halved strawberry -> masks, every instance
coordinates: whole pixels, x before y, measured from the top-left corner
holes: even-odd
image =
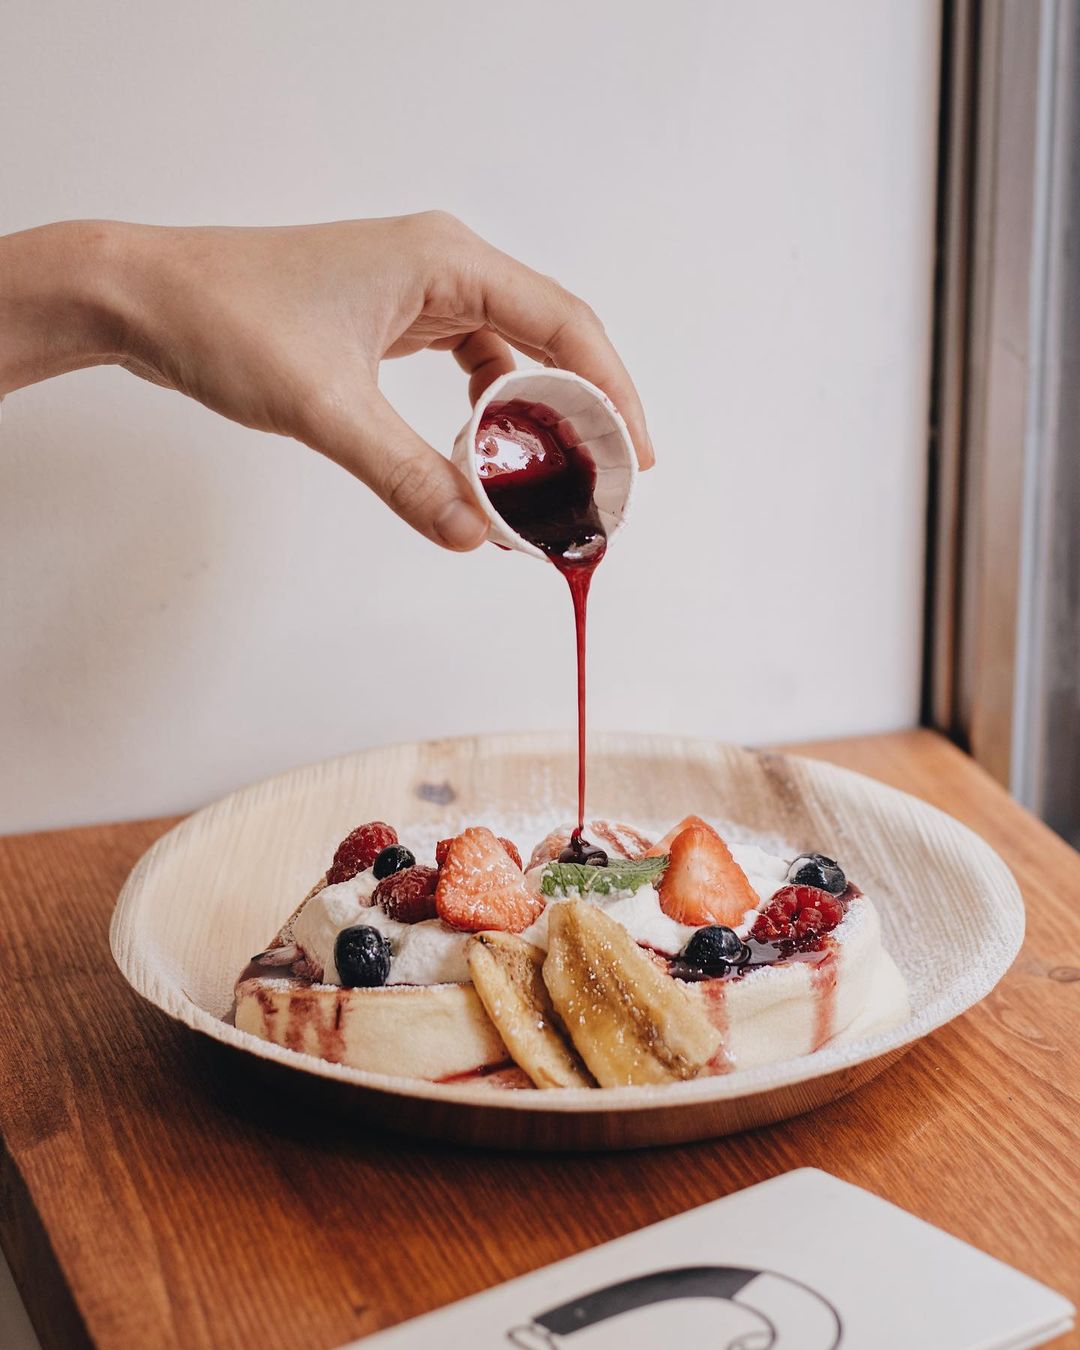
[[[699,827],[715,833],[710,825],[697,815],[688,815],[676,825],[645,853],[641,856],[648,857],[656,857],[669,853],[671,845],[677,836],[685,830],[691,827]]]
[[[519,869],[523,866],[521,856],[515,844],[506,837],[498,837],[500,842]],[[453,839],[449,838],[438,841],[435,853],[436,865],[441,868],[444,863]]]
[[[522,869],[522,860],[521,855],[517,847],[512,840],[505,837],[500,836],[499,840],[509,856],[519,869]]]
[[[440,918],[453,927],[471,932],[494,929],[519,933],[535,920],[544,908],[543,898],[529,891],[524,875],[511,859],[500,839],[483,826],[468,829],[451,841],[441,868],[435,894],[436,907]]]
[[[719,835],[703,822],[684,829],[675,836],[668,849],[670,861],[658,888],[661,909],[677,922],[699,926],[713,924],[733,926],[739,923],[747,910],[757,908],[758,897],[746,876]]]

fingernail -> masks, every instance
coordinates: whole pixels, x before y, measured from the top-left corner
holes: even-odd
[[[446,506],[434,522],[434,530],[440,541],[449,548],[460,550],[470,549],[480,545],[487,533],[488,521],[477,507],[464,500],[457,499]]]

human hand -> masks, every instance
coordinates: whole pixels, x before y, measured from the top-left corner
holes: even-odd
[[[511,347],[546,364],[574,371],[606,391],[626,421],[643,469],[654,457],[635,388],[595,314],[554,281],[501,253],[451,216],[435,211],[412,216],[285,228],[167,228],[108,223],[79,224],[105,279],[84,278],[83,287],[95,293],[97,326],[88,341],[98,354],[64,366],[110,360],[155,383],[178,390],[243,425],[297,438],[358,476],[415,529],[448,549],[469,550],[484,541],[487,526],[459,470],[417,435],[381,395],[377,382],[380,361],[430,347],[451,351],[469,376],[469,396],[474,401],[493,379],[514,367]]]

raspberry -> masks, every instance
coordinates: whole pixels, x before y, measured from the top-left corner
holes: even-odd
[[[803,949],[811,947],[823,936],[838,925],[846,912],[846,903],[840,898],[814,887],[802,885],[787,885],[778,890],[759,914],[751,931],[751,936],[758,942]]]
[[[393,828],[381,821],[374,821],[362,825],[353,830],[338,846],[331,866],[327,874],[327,884],[332,885],[348,880],[372,866],[376,857],[382,849],[398,842],[398,836]]]
[[[437,869],[424,866],[414,866],[393,874],[379,882],[373,894],[373,902],[381,907],[391,918],[404,923],[415,923],[437,917],[435,901],[435,890],[438,874]]]
[[[797,896],[794,887],[785,887],[776,893],[770,903],[776,912],[786,919],[791,919],[797,914],[799,907]]]
[[[778,944],[795,941],[794,927],[789,918],[775,910],[767,909],[760,914],[753,927],[750,936],[760,942]]]
[[[507,853],[519,869],[523,868],[521,856],[515,844],[510,840],[504,837],[499,837],[499,841]],[[444,863],[454,838],[448,838],[438,842],[436,847],[435,856],[437,866],[441,868]]]
[[[814,905],[821,914],[822,924],[822,931],[830,931],[838,925],[844,917],[847,911],[847,905],[839,898],[827,893],[817,898]]]
[[[794,922],[795,937],[802,938],[823,931],[823,921],[821,913],[817,908],[809,907],[799,912]]]

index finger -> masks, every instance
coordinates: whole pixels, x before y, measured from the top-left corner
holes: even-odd
[[[626,421],[642,470],[656,462],[640,399],[630,376],[596,315],[586,303],[553,281],[494,249],[494,261],[483,277],[485,315],[488,325],[526,355],[580,375],[598,387],[609,397]]]

